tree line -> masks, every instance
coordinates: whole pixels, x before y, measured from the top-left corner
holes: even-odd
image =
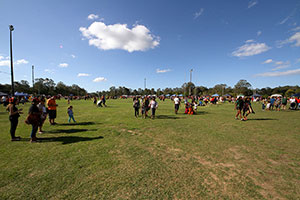
[[[60,94],[64,96],[74,95],[75,96],[83,96],[87,95],[87,91],[79,86],[75,84],[74,84],[70,86],[65,85],[63,82],[59,82],[56,84],[52,79],[46,78],[36,78],[33,87],[30,86],[28,81],[24,80],[22,80],[19,82],[14,82],[14,85],[15,91],[31,94],[36,95],[55,95]],[[6,93],[11,94],[11,84],[0,84],[0,91]]]
[[[29,82],[25,80],[21,80],[20,82],[15,82],[15,91],[22,92],[30,94],[39,95],[43,94],[48,95],[55,95],[60,94],[64,96],[74,95],[75,96],[83,96],[87,95],[98,96],[104,95],[109,96],[136,95],[158,95],[156,96],[165,95],[182,94],[183,96],[187,96],[196,95],[194,96],[212,95],[216,93],[220,95],[228,94],[234,96],[241,94],[248,96],[255,94],[259,94],[265,97],[269,96],[273,94],[280,94],[286,96],[290,96],[296,93],[300,93],[300,86],[281,86],[273,88],[268,87],[259,89],[253,89],[251,84],[246,80],[240,80],[232,87],[228,86],[225,84],[217,84],[213,87],[209,88],[204,86],[197,86],[191,82],[185,83],[180,87],[173,88],[155,89],[154,88],[148,89],[149,88],[141,89],[142,88],[135,89],[131,89],[123,86],[117,87],[111,86],[109,90],[99,91],[93,93],[89,93],[83,88],[75,84],[68,86],[61,82],[55,83],[52,79],[46,78],[36,78],[33,87],[30,87]],[[6,93],[11,93],[11,84],[0,84],[0,91]]]
[[[242,94],[248,96],[250,96],[254,94],[258,94],[264,96],[262,97],[267,97],[273,94],[280,94],[284,96],[290,96],[296,93],[300,93],[300,86],[281,86],[273,88],[268,87],[259,89],[253,89],[251,84],[246,80],[241,79],[232,87],[228,86],[225,84],[218,84],[211,88],[203,86],[196,86],[193,82],[184,83],[181,87],[160,89],[160,88],[156,89],[152,88],[153,89],[144,88],[146,89],[137,88],[139,89],[132,89],[125,87],[116,87],[112,86],[106,91],[98,91],[92,94],[98,96],[104,95],[111,96],[134,95],[158,95],[156,96],[165,95],[171,95],[175,94],[177,95],[181,94],[184,96],[192,96],[190,95],[198,96],[218,94],[221,95],[228,95],[237,96],[238,94]]]

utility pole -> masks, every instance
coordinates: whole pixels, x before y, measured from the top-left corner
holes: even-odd
[[[11,66],[11,84],[12,92],[12,96],[14,96],[14,82],[13,67],[13,62],[12,47],[12,31],[14,31],[14,29],[13,25],[11,25],[9,26],[10,34],[10,50]]]
[[[191,69],[190,72],[190,79],[189,92],[190,97],[192,95],[192,91],[190,90],[192,90],[191,86],[192,80],[192,75],[193,69]]]
[[[32,87],[34,87],[34,66],[32,64]]]

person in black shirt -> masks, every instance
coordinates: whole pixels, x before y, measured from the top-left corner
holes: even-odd
[[[11,141],[19,141],[20,139],[20,137],[16,137],[15,134],[18,123],[18,119],[22,113],[22,109],[19,109],[15,106],[17,105],[19,101],[16,98],[12,97],[9,101],[10,104],[9,105],[7,109],[8,109],[9,113],[9,119],[11,124],[10,131],[11,137]]]
[[[37,139],[36,134],[38,129],[38,125],[39,127],[41,117],[40,116],[40,112],[37,106],[38,102],[38,100],[39,99],[35,98],[32,100],[32,104],[30,108],[29,109],[29,113],[28,113],[31,117],[32,118],[31,122],[32,128],[31,134],[31,138],[30,142],[37,142]]]

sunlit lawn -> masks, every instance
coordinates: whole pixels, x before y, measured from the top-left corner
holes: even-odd
[[[173,105],[170,100],[160,101],[156,120],[135,118],[131,100],[107,100],[107,108],[96,108],[91,101],[71,101],[74,108],[74,114],[77,124],[68,124],[67,107],[67,101],[60,100],[58,110],[58,125],[50,126],[47,120],[44,127],[46,133],[38,136],[43,138],[42,142],[34,144],[29,143],[29,139],[31,127],[25,124],[25,114],[20,118],[17,134],[24,139],[19,142],[10,142],[8,114],[1,104],[0,111],[0,199],[300,199],[300,111],[261,111],[261,105],[254,103],[256,114],[249,116],[249,120],[245,122],[234,119],[235,112],[233,104],[226,103],[214,106],[200,107],[197,115],[190,116],[184,115],[182,106],[178,115],[174,114]],[[29,104],[18,107],[28,111]]]

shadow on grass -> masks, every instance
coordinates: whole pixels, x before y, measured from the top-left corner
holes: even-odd
[[[71,136],[63,136],[59,137],[54,137],[42,138],[38,138],[38,143],[41,142],[62,142],[63,145],[68,144],[80,142],[90,141],[98,139],[102,139],[104,138],[103,136],[93,137],[89,137]],[[24,141],[29,142],[30,140],[30,138],[22,138],[21,141]]]
[[[70,134],[72,133],[76,133],[90,131],[96,131],[96,129],[56,129],[58,130],[47,131],[44,133],[49,134],[64,133]]]
[[[38,139],[42,142],[62,142],[63,145],[68,144],[80,142],[90,141],[98,139],[102,139],[104,138],[103,136],[93,137],[88,137],[72,136],[64,136],[60,137],[56,137],[44,138],[40,138]]]
[[[179,119],[179,117],[167,115],[159,115],[154,118],[158,119]]]
[[[277,120],[279,119],[269,118],[254,118],[250,119],[247,119],[251,121],[252,120],[262,121],[267,120]]]
[[[56,126],[70,126],[85,125],[94,125],[97,123],[93,122],[78,122],[76,123],[64,123],[56,124]],[[99,124],[98,122],[97,124]]]

